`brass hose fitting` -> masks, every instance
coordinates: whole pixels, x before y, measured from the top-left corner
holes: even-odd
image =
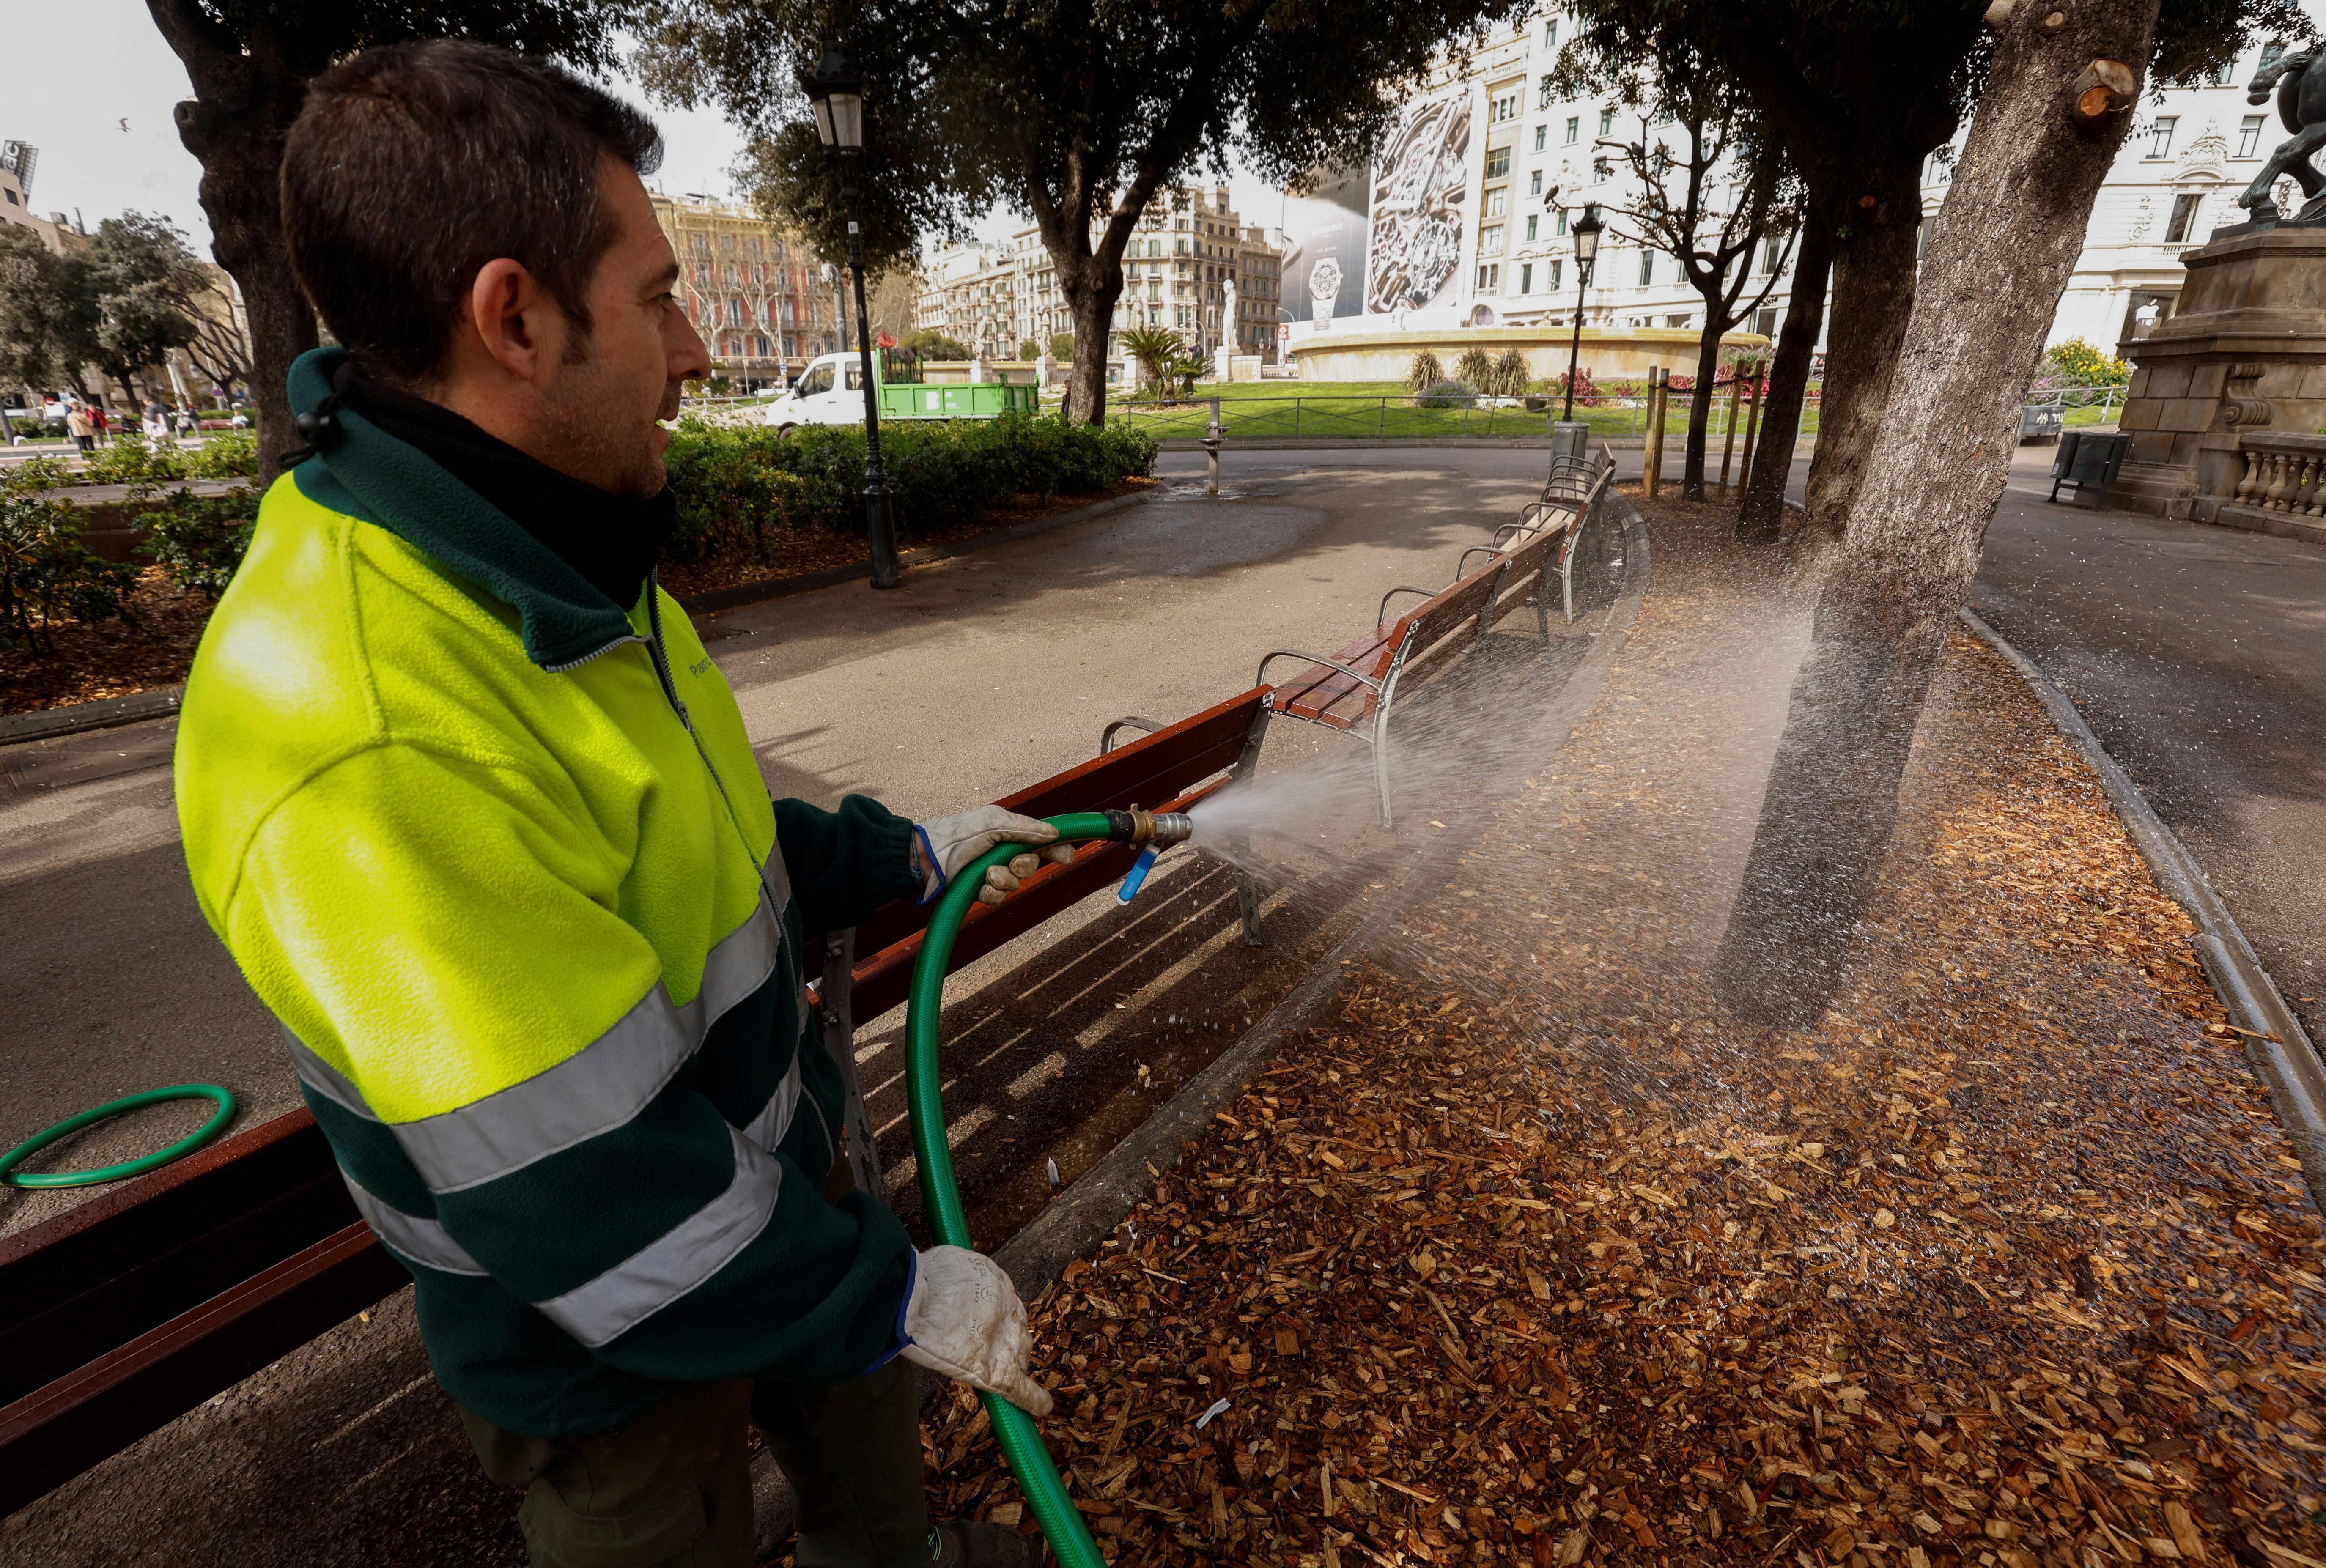
[[[1143,844],[1170,845],[1186,841],[1192,834],[1192,821],[1186,814],[1175,812],[1158,813],[1149,812],[1134,805],[1126,811],[1109,810],[1105,813],[1110,824],[1109,838],[1111,841]]]

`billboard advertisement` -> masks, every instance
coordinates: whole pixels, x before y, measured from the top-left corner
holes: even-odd
[[[1460,260],[1465,228],[1468,150],[1472,131],[1472,96],[1466,87],[1411,104],[1382,150],[1374,172],[1363,296],[1370,313],[1396,315],[1462,302]]]
[[[1357,316],[1364,307],[1368,178],[1363,171],[1322,171],[1308,177],[1309,193],[1286,196],[1284,227],[1288,247],[1282,265],[1282,308],[1292,322],[1312,323],[1310,329],[1326,329],[1334,318]]]

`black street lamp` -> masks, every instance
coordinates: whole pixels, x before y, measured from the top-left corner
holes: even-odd
[[[841,193],[848,213],[849,265],[853,274],[861,383],[865,400],[867,457],[865,498],[872,588],[895,589],[900,580],[898,555],[879,441],[877,388],[869,325],[855,175],[863,149],[863,87],[835,44],[826,42],[814,74],[800,78],[799,85],[810,100],[818,134],[829,158],[838,162],[842,180]]]
[[[1605,226],[1596,203],[1586,203],[1572,227],[1578,268],[1578,302],[1571,338],[1569,371],[1567,382],[1562,422],[1571,422],[1579,350],[1579,339],[1583,313],[1583,302],[1590,282],[1599,238]]]

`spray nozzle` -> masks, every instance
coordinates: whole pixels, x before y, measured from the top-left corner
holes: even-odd
[[[1193,823],[1187,814],[1176,812],[1151,813],[1134,806],[1126,811],[1107,810],[1110,841],[1168,846],[1183,842],[1192,836]]]
[[[1188,814],[1174,812],[1150,813],[1134,806],[1126,811],[1107,811],[1110,841],[1138,843],[1146,846],[1121,883],[1118,894],[1119,902],[1128,904],[1135,897],[1162,849],[1190,839],[1194,828]]]

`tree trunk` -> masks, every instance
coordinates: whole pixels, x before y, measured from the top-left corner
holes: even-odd
[[[1091,424],[1103,424],[1105,417],[1107,348],[1113,313],[1123,287],[1120,264],[1107,265],[1102,255],[1089,255],[1075,258],[1071,267],[1054,254],[1062,292],[1066,299],[1074,324],[1075,349],[1069,388],[1070,405],[1075,417]]]
[[[2082,246],[2092,201],[2126,131],[2137,92],[2124,92],[2093,122],[2077,117],[2087,62],[2147,60],[2159,0],[2084,0],[2057,35],[2042,34],[2042,7],[2015,7],[1998,42],[1975,120],[1925,263],[1879,426],[1886,461],[1848,479],[1855,495],[1820,585],[1810,653],[1794,683],[1789,721],[1770,774],[1758,830],[1712,975],[1716,993],[1737,1015],[1760,1023],[1802,1028],[1815,1023],[1842,982],[1858,922],[1887,851],[1914,725],[1958,610],[1977,571],[1983,536],[2005,483],[2031,368]],[[1878,297],[1878,281],[1861,271],[1855,296]]]
[[[1700,339],[1695,383],[1692,394],[1685,450],[1682,497],[1689,502],[1705,501],[1705,476],[1708,418],[1714,399],[1722,336],[1733,322],[1720,323],[1716,300],[1707,295],[1707,327]]]
[[[250,376],[261,488],[278,477],[281,455],[300,445],[285,384],[292,361],[320,342],[316,320],[290,268],[283,233],[278,178],[287,133],[299,112],[310,72],[295,68],[270,26],[254,25],[246,49],[184,0],[147,0],[157,25],[186,67],[197,97],[175,107],[181,143],[204,166],[200,198],[213,231],[213,255],[241,289],[249,322],[253,366]]]
[[[1830,278],[1832,303],[1818,442],[1807,484],[1808,519],[1793,544],[1809,560],[1840,539],[1883,417],[1917,289],[1915,249],[1921,224],[1920,172],[1925,154],[1901,148],[1893,167],[1870,167],[1861,180],[1843,183],[1845,203],[1837,218]]]
[[[1743,543],[1775,543],[1782,535],[1785,496],[1815,348],[1822,328],[1832,250],[1829,223],[1813,208],[1805,221],[1795,262],[1791,302],[1768,371],[1768,386],[1735,536]]]

